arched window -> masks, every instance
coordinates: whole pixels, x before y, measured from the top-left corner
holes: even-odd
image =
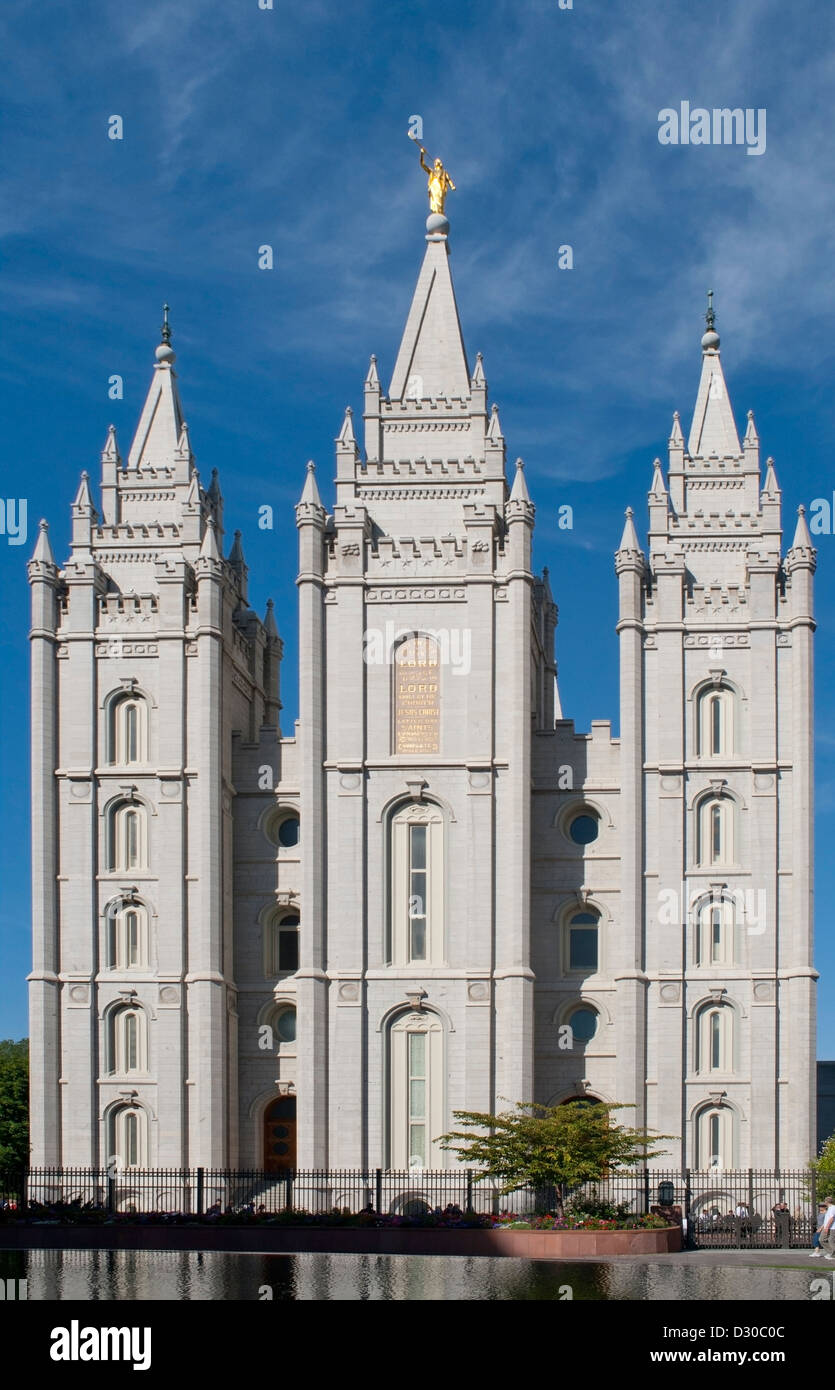
[[[106,860],[108,870],[126,872],[148,868],[147,812],[144,806],[137,802],[122,802],[111,808],[108,819],[108,827]]]
[[[698,861],[701,865],[708,866],[733,864],[735,857],[735,804],[729,797],[709,797],[701,802],[698,811]]]
[[[734,1137],[733,1114],[726,1106],[711,1105],[703,1108],[697,1114],[695,1120],[695,1167],[701,1170],[734,1168]]]
[[[147,911],[143,904],[131,901],[112,906],[108,911],[108,966],[113,969],[126,970],[144,967],[148,965],[148,920]]]
[[[735,695],[728,687],[707,687],[700,693],[697,703],[697,753],[703,757],[728,757],[733,755],[735,744]]]
[[[695,937],[696,945],[696,965],[703,967],[731,965],[735,962],[735,917],[733,900],[725,897],[718,899],[711,897],[702,902],[697,908]]]
[[[148,762],[148,706],[144,698],[133,693],[111,701],[109,712],[108,743],[108,762],[119,765],[141,764]]]
[[[431,804],[419,803],[402,808],[390,822],[389,879],[389,941],[388,954],[390,963],[401,965],[416,963],[439,964],[443,962],[444,944],[444,900],[443,883],[444,861],[444,824],[440,809]]]
[[[712,1072],[726,1074],[733,1072],[734,1036],[734,1009],[728,1005],[712,1004],[701,1007],[696,1018],[696,1071],[701,1074]]]
[[[589,974],[596,972],[599,968],[599,915],[595,910],[586,909],[570,913],[565,927],[564,956],[567,971]]]
[[[445,1108],[444,1091],[444,1031],[440,1020],[430,1013],[422,1011],[401,1016],[390,1029],[390,1166],[398,1170],[444,1167],[444,1152],[437,1142],[444,1131]]]
[[[141,1007],[131,1006],[115,1008],[109,1015],[109,1044],[110,1072],[120,1075],[147,1071],[147,1058],[145,1016]]]
[[[119,1168],[134,1168],[148,1166],[148,1146],[147,1119],[144,1111],[140,1106],[132,1105],[119,1107],[110,1113],[108,1124],[108,1137],[109,1157],[115,1158]]]
[[[266,978],[275,978],[293,973],[299,969],[299,932],[300,918],[297,912],[279,911],[267,925],[265,933],[265,958],[264,969]]]

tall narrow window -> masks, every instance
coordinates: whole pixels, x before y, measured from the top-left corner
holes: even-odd
[[[122,1106],[110,1112],[108,1119],[108,1156],[114,1157],[122,1168],[143,1167],[147,1162],[147,1133],[145,1112],[138,1106]]]
[[[567,962],[569,971],[581,971],[587,974],[596,972],[599,967],[599,917],[596,912],[584,911],[575,913],[570,917],[568,925]]]
[[[140,938],[139,915],[135,909],[129,909],[125,915],[126,938],[126,966],[129,968],[140,964]]]
[[[735,851],[734,842],[735,818],[735,804],[730,796],[703,799],[697,811],[698,855],[698,862],[706,866],[730,864],[734,862]]]
[[[108,729],[108,762],[123,765],[146,762],[148,758],[148,708],[146,700],[138,694],[115,698],[110,706]]]
[[[124,821],[125,833],[125,867],[131,869],[139,866],[139,817],[136,810],[125,811]]]
[[[427,1143],[426,1145],[427,1037],[426,1033],[409,1033],[408,1038],[409,1082],[409,1167],[424,1167],[426,1163]]]
[[[719,755],[722,751],[722,705],[719,697],[715,696],[710,701],[711,715],[711,755]]]
[[[710,964],[716,964],[722,962],[722,938],[723,916],[721,907],[717,905],[710,908]]]
[[[125,724],[126,762],[130,763],[138,761],[139,749],[138,722],[138,711],[135,703],[131,702],[125,708]]]
[[[401,808],[392,818],[389,831],[388,920],[387,958],[390,964],[405,965],[413,963],[442,964],[444,959],[444,821],[440,809],[432,804],[424,803]]]
[[[399,1017],[391,1027],[389,1038],[389,1092],[388,1103],[389,1125],[389,1165],[398,1170],[445,1167],[446,1157],[438,1142],[445,1130],[445,1082],[444,1031],[440,1020],[429,1011],[416,1011]]]
[[[697,701],[696,718],[697,724],[696,733],[697,751],[700,756],[714,758],[732,756],[734,752],[736,696],[732,690],[724,686],[717,688],[711,686],[701,692]]]
[[[138,1023],[136,1015],[132,1013],[127,1013],[124,1018],[125,1042],[125,1071],[135,1071],[138,1067]]]
[[[281,913],[270,922],[265,929],[265,952],[264,969],[266,978],[273,978],[295,972],[299,967],[299,929],[300,919],[298,913]]]
[[[143,904],[130,902],[120,904],[111,904],[106,911],[108,930],[107,960],[109,968],[123,970],[136,969],[147,965],[147,910]]]
[[[702,1007],[696,1018],[696,1068],[699,1073],[716,1072],[728,1074],[733,1072],[734,1027],[734,1008],[727,1004]]]
[[[719,1166],[719,1160],[721,1143],[720,1138],[720,1119],[719,1115],[714,1113],[709,1116],[709,1140],[711,1160],[711,1166]]]
[[[734,1164],[735,1137],[734,1132],[734,1119],[732,1111],[727,1107],[708,1106],[697,1113],[694,1124],[695,1154],[695,1167],[700,1170],[733,1168]]]
[[[138,1117],[135,1111],[128,1111],[125,1116],[125,1162],[127,1167],[134,1167],[138,1165],[139,1159],[139,1124]]]
[[[146,869],[148,864],[147,815],[145,807],[137,803],[123,803],[110,808],[107,824],[107,835],[106,860],[109,871],[127,871]]]
[[[697,911],[695,931],[695,963],[701,967],[732,965],[735,959],[734,938],[734,904],[732,898],[722,897],[719,901],[711,897],[702,901]]]
[[[109,1015],[109,1050],[111,1059],[110,1070],[118,1074],[146,1071],[145,1038],[145,1016],[139,1008],[117,1008]]]
[[[427,931],[427,825],[410,825],[409,830],[410,862],[410,877],[409,886],[410,958],[414,961],[426,960]]]

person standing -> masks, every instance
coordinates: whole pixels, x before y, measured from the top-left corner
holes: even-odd
[[[820,1249],[820,1240],[821,1232],[826,1214],[827,1206],[827,1202],[819,1202],[818,1207],[816,1223],[816,1229],[813,1236],[813,1248],[810,1257],[815,1258],[822,1258],[825,1252]]]
[[[835,1195],[830,1195],[820,1234],[819,1248],[823,1251],[824,1257],[828,1260],[835,1262]]]

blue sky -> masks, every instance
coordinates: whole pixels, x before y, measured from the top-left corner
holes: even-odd
[[[170,301],[181,393],[202,478],[219,467],[229,529],[242,528],[255,607],[274,595],[287,653],[283,670],[284,732],[295,718],[295,503],[309,456],[316,459],[328,498],[333,443],[347,403],[360,412],[367,358],[375,351],[387,384],[424,247],[425,184],[406,134],[410,115],[421,114],[429,154],[441,153],[458,187],[449,199],[453,269],[469,355],[481,349],[512,457],[521,453],[537,509],[536,562],[549,565],[560,614],[558,653],[564,710],[584,730],[592,718],[617,717],[616,589],[612,557],[629,503],[643,532],[653,456],[664,453],[674,408],[688,426],[698,381],[705,289],[714,288],[726,375],[738,423],[753,408],[765,455],[775,455],[790,541],[796,506],[835,490],[833,396],[835,12],[815,0],[579,0],[566,12],[553,0],[506,3],[285,3],[262,11],[255,0],[62,6],[7,0],[0,18],[5,70],[0,375],[4,435],[2,496],[28,499],[28,543],[13,547],[0,535],[0,622],[3,738],[0,744],[0,1036],[24,1035],[28,941],[27,575],[38,517],[47,516],[59,562],[67,556],[70,506],[83,467],[97,480],[99,455],[111,420],[125,455],[150,378],[163,300]],[[819,1056],[835,1057],[835,957],[828,904],[835,886],[835,728],[835,539],[817,537],[817,957],[822,979]],[[739,147],[660,146],[657,112],[680,104],[766,108],[767,149],[759,158]],[[274,506],[275,530],[257,530],[258,506]],[[258,270],[257,247],[274,246],[275,269]],[[557,508],[573,505],[575,530],[557,529]],[[108,400],[108,377],[124,376],[124,401]],[[574,247],[575,269],[558,271],[557,250]],[[110,115],[122,115],[124,140],[106,138]]]

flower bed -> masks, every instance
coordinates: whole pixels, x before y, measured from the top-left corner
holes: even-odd
[[[667,1225],[656,1215],[606,1217],[582,1212],[536,1216],[466,1212],[454,1207],[416,1215],[380,1214],[369,1210],[312,1213],[295,1209],[263,1214],[246,1208],[197,1216],[180,1213],[109,1213],[104,1207],[56,1204],[49,1207],[32,1204],[26,1209],[7,1209],[0,1213],[0,1248],[63,1248],[237,1250],[270,1253],[310,1252],[466,1256],[509,1256],[552,1259],[669,1253],[681,1250],[681,1227]]]

